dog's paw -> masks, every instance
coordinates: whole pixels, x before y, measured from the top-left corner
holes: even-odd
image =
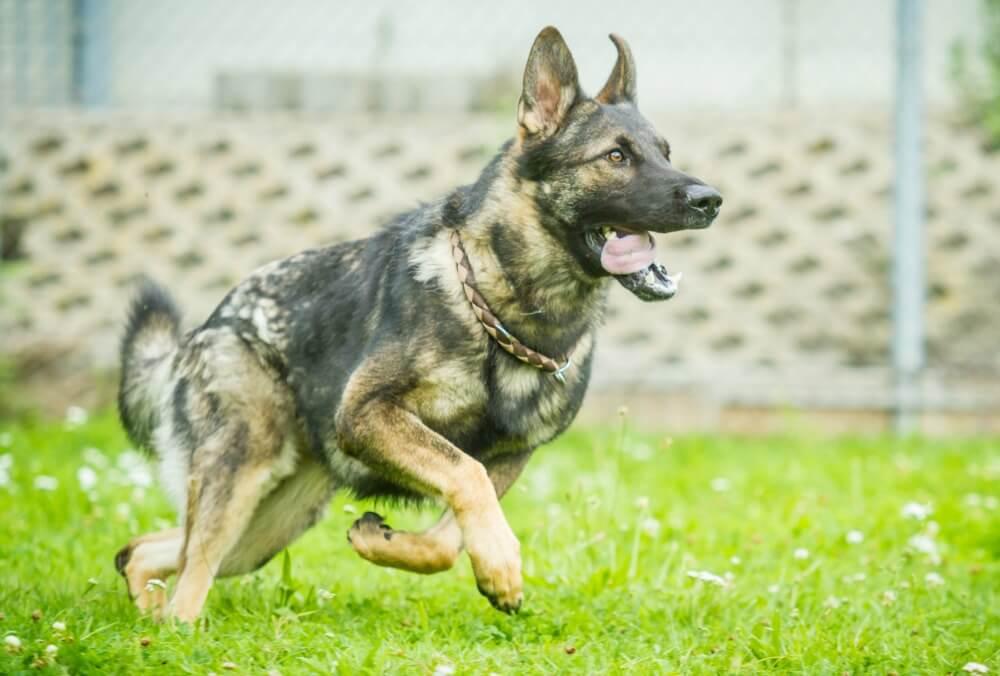
[[[130,543],[119,550],[114,557],[114,564],[118,573],[127,579],[126,567],[131,558],[133,550],[132,544]]]
[[[360,555],[365,558],[370,558],[373,544],[378,544],[378,540],[390,541],[394,530],[384,521],[382,516],[373,512],[366,512],[353,523],[347,534],[347,540]]]
[[[515,614],[519,612],[523,601],[523,592],[519,590],[515,593],[499,593],[488,591],[477,581],[477,589],[490,603],[494,608],[507,614]]]
[[[520,609],[523,599],[523,585],[521,571],[520,544],[504,520],[494,531],[479,532],[467,539],[467,547],[476,577],[478,591],[488,599],[493,607],[508,614],[515,613]]]

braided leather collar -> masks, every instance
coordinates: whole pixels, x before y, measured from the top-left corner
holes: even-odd
[[[474,274],[458,231],[452,230],[450,236],[451,248],[459,279],[462,284],[465,295],[470,304],[475,315],[489,336],[503,349],[524,363],[552,374],[560,382],[565,383],[564,375],[572,363],[568,353],[562,366],[556,360],[526,346],[506,330],[500,321],[491,310],[485,300],[476,288]]]

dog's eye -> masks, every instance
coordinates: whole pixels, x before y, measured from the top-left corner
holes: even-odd
[[[627,159],[624,152],[620,148],[615,148],[607,153],[606,157],[610,162],[618,164],[620,163],[624,163]]]

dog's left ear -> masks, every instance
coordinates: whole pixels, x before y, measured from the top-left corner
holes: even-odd
[[[604,86],[595,98],[599,103],[612,104],[627,102],[636,103],[636,73],[634,61],[629,45],[624,39],[615,34],[609,34],[610,38],[617,48],[618,54],[613,70]]]
[[[568,47],[557,29],[551,26],[542,30],[533,43],[525,68],[522,93],[518,105],[518,123],[527,135],[549,136],[560,128],[568,111],[580,95],[580,90],[576,66]]]

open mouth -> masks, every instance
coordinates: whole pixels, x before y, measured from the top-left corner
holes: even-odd
[[[601,267],[632,293],[643,301],[667,300],[676,294],[682,273],[669,274],[666,268],[655,260],[655,241],[648,231],[634,231],[606,226],[600,229],[588,231],[585,236],[589,246],[599,258]]]

